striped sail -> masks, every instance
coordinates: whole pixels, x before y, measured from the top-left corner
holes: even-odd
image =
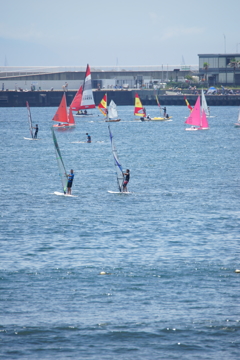
[[[52,127],[52,133],[54,146],[57,160],[59,171],[59,175],[61,178],[62,186],[63,188],[63,192],[66,193],[67,189],[68,177],[66,171],[61,154],[56,137],[56,136]]]
[[[122,192],[123,190],[123,183],[124,177],[122,167],[118,159],[117,154],[117,153],[113,139],[113,136],[111,132],[110,126],[108,126],[110,138],[112,151],[113,157],[114,159],[114,163],[116,167],[117,180],[119,191]]]
[[[88,109],[95,108],[95,103],[94,101],[92,89],[91,74],[89,65],[87,65],[87,67],[84,81],[83,88],[82,100],[81,102],[80,109]]]
[[[144,116],[145,118],[146,114],[145,109],[143,107],[140,99],[138,94],[135,94],[135,100],[134,115],[143,117]]]
[[[107,117],[107,112],[108,114],[107,107],[107,94],[105,94],[103,98],[100,103],[99,102],[98,108],[105,117]]]
[[[28,116],[29,128],[32,139],[33,137],[33,131],[32,120],[30,108],[28,101],[26,101],[26,104],[28,112]]]

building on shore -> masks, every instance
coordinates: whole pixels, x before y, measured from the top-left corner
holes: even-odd
[[[209,86],[221,85],[228,86],[240,86],[240,53],[229,53],[227,54],[199,54],[199,73],[198,73],[200,80],[203,80],[209,84]]]
[[[136,89],[153,89],[164,88],[169,81],[184,82],[187,75],[196,75],[198,69],[198,65],[172,65],[160,65],[158,66],[129,66],[121,67],[101,67],[91,66],[92,85],[94,89],[119,89],[123,88]],[[76,90],[82,85],[85,74],[85,67],[72,68],[58,67],[20,67],[16,68],[12,67],[0,67],[0,84],[4,84],[4,89],[13,90],[62,90],[66,88],[68,90]]]

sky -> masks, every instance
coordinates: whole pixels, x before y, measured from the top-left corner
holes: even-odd
[[[0,24],[0,66],[85,66],[88,62],[91,66],[126,66],[169,65],[198,65],[198,54],[211,53],[240,53],[240,27],[239,23],[240,5],[240,0],[221,1],[217,0],[119,0],[43,0],[39,1],[29,0],[0,0],[1,17]]]

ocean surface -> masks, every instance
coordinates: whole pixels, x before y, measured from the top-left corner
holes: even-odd
[[[124,169],[130,168],[129,195],[113,194],[107,191],[118,191],[115,170],[108,131],[108,123],[104,122],[95,109],[93,119],[77,119],[75,129],[55,132],[67,171],[74,170],[75,176],[72,193],[78,197],[57,196],[53,192],[62,191],[51,131],[52,118],[57,108],[31,108],[33,122],[39,125],[39,141],[28,141],[29,133],[26,108],[0,108],[1,168],[0,269],[0,359],[83,359],[94,360],[107,359],[130,360],[185,359],[237,360],[240,356],[240,314],[239,301],[240,275],[234,272],[240,268],[240,130],[234,127],[238,114],[238,107],[212,107],[209,131],[186,131],[184,122],[189,113],[186,106],[169,106],[166,111],[174,118],[167,122],[141,122],[133,119],[133,106],[117,107],[122,121],[110,124],[120,161]],[[148,106],[147,113],[158,116],[158,106]],[[92,144],[86,143],[87,132],[92,136]]]

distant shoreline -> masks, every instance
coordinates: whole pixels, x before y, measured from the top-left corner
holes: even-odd
[[[0,91],[0,107],[26,107],[26,101],[28,101],[31,107],[54,107],[59,106],[63,93],[64,92],[59,90],[49,91],[45,91],[41,90],[37,91]],[[126,105],[130,106],[134,106],[134,99],[135,93],[138,93],[142,101],[143,105],[157,105],[156,98],[156,91],[151,89],[143,89],[119,90],[104,89],[92,91],[93,93],[96,105],[98,105],[105,93],[107,93],[109,103],[112,98],[118,106],[122,106]],[[194,105],[198,95],[194,94],[188,94],[166,95],[164,91],[160,91],[157,95],[161,106],[169,106],[173,105],[178,106],[186,106],[184,96],[187,96],[188,101],[192,106]],[[206,95],[208,106],[240,106],[240,94],[236,95]],[[67,104],[69,106],[77,91],[70,90],[66,92]]]

